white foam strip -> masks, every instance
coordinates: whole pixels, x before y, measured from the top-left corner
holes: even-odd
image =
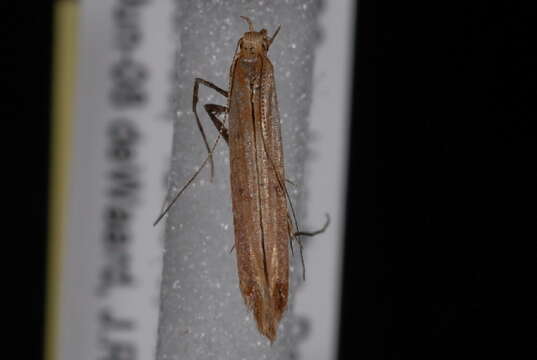
[[[293,285],[289,308],[282,322],[278,339],[272,346],[257,331],[254,321],[244,305],[238,286],[235,253],[229,254],[233,241],[233,232],[229,180],[229,158],[225,143],[221,142],[216,151],[216,178],[213,184],[208,181],[208,170],[204,172],[172,209],[167,220],[157,355],[157,359],[296,359],[298,344],[306,334],[303,321],[294,314],[293,296],[301,290]],[[181,51],[177,63],[177,79],[178,119],[175,125],[171,178],[172,190],[177,191],[205,158],[206,151],[190,110],[192,105],[192,85],[195,77],[200,77],[227,89],[229,69],[237,41],[248,28],[239,15],[250,16],[257,28],[266,28],[270,35],[281,23],[282,29],[268,53],[274,65],[282,125],[287,176],[298,186],[290,191],[302,220],[306,211],[307,194],[304,189],[304,169],[311,156],[309,118],[312,90],[314,50],[320,39],[318,24],[319,1],[292,0],[273,5],[271,1],[182,1],[178,24]],[[210,90],[201,89],[200,104],[209,103],[226,105],[226,99]],[[206,115],[201,116],[212,140],[216,137],[216,132]],[[292,283],[296,286],[301,275],[300,267],[293,266]],[[306,258],[307,266],[314,266]],[[295,265],[300,262],[295,256]]]

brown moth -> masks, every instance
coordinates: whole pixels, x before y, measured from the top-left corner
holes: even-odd
[[[211,163],[211,179],[213,175],[212,154],[221,136],[228,143],[230,155],[230,175],[235,242],[240,290],[247,306],[253,313],[259,331],[272,342],[276,339],[278,325],[287,306],[289,287],[289,247],[291,239],[300,235],[313,236],[323,231],[328,225],[328,219],[323,229],[311,233],[299,231],[293,208],[286,190],[282,141],[273,66],[267,55],[269,49],[280,28],[270,38],[265,29],[256,32],[250,18],[242,17],[248,24],[249,29],[238,42],[230,70],[228,92],[201,78],[195,78],[193,93],[193,112],[204,142],[209,154],[203,163],[157,219],[156,225],[207,163]],[[198,92],[200,83],[228,98],[227,107],[208,103],[204,107],[219,133],[211,148],[197,114]],[[223,114],[227,115],[228,125],[226,129],[225,122],[218,117]]]

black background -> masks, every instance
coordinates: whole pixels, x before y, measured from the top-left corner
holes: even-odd
[[[351,150],[340,345],[340,359],[460,359],[499,356],[503,358],[534,358],[536,331],[534,279],[536,206],[536,107],[537,93],[535,13],[529,2],[454,1],[421,3],[410,1],[361,0],[359,4],[356,44]],[[5,309],[9,318],[9,345],[19,359],[41,359],[42,350],[50,113],[50,82],[52,23],[51,1],[41,1],[31,3],[13,2],[2,5],[2,70],[4,97],[2,125],[5,165],[3,173],[6,218],[4,231],[5,285],[3,294],[11,302]]]
[[[0,125],[3,162],[1,196],[4,215],[2,219],[2,274],[3,346],[2,357],[30,360],[43,358],[43,339],[46,247],[48,202],[48,183],[51,83],[52,1],[40,0],[31,2],[15,1],[3,2],[0,8],[2,35],[0,50],[2,115]]]
[[[537,64],[536,49],[535,13],[529,2],[456,1],[419,3],[412,1],[361,0],[359,9],[350,166],[351,170],[347,209],[347,228],[340,351],[340,359],[438,359],[535,358],[536,327],[534,285],[536,205],[536,136]]]

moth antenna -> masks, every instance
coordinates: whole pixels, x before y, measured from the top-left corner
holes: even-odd
[[[249,29],[250,32],[254,32],[255,31],[254,28],[252,21],[247,17],[245,16],[239,16],[242,18],[248,23]]]
[[[277,29],[273,35],[270,39],[269,42],[269,46],[270,46],[275,38],[279,32],[281,28],[281,25],[279,25]]]

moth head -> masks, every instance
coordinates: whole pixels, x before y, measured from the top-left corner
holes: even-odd
[[[255,31],[254,27],[251,21],[248,17],[240,16],[248,23],[249,31],[244,34],[239,41],[239,51],[244,57],[251,58],[266,54],[274,39],[280,30],[281,26],[280,25],[271,38],[269,37],[265,28],[259,31]]]

